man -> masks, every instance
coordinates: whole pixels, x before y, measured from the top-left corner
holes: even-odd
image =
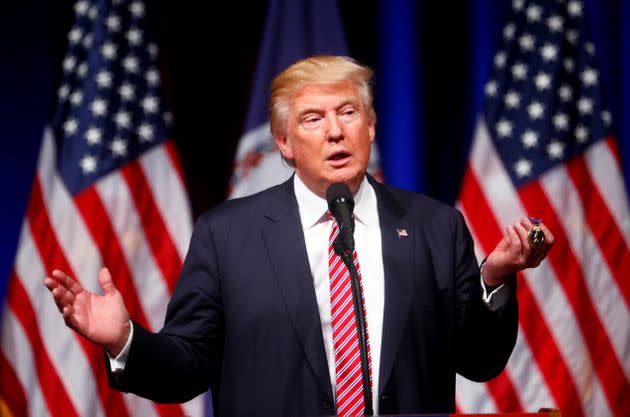
[[[517,329],[515,271],[539,265],[553,242],[553,236],[543,224],[534,224],[526,217],[506,227],[506,235],[479,268],[473,251],[473,241],[459,212],[427,197],[381,185],[366,174],[376,121],[370,85],[372,71],[345,57],[320,56],[298,61],[275,78],[271,87],[270,109],[272,133],[284,159],[296,169],[289,181],[252,196],[225,203],[198,218],[182,272],[167,311],[165,327],[156,335],[131,322],[120,293],[114,287],[107,268],[98,276],[105,295],[90,294],[59,270],[45,280],[68,326],[107,350],[111,386],[162,402],[183,402],[211,387],[217,416],[352,415],[366,413],[371,397],[375,414],[453,412],[455,372],[479,382],[494,377],[502,370],[514,346]],[[332,183],[345,183],[354,195],[355,241],[366,314],[371,383],[365,398],[360,379],[345,378],[351,368],[361,374],[357,358],[349,368],[343,364],[357,352],[345,353],[346,345],[357,346],[356,323],[348,311],[339,314],[338,288],[350,283],[333,284],[335,278],[350,275],[337,262],[329,244],[336,225],[327,213],[326,190]],[[349,338],[340,342],[340,333]]]

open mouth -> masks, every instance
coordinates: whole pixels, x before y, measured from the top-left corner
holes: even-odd
[[[340,151],[335,153],[328,157],[330,158],[327,159],[334,161],[338,161],[343,160],[349,157],[350,157],[350,153],[344,151]]]

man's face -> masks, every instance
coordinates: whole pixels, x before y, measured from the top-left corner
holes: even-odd
[[[307,84],[298,91],[289,105],[288,118],[285,132],[276,136],[276,142],[285,158],[294,162],[296,173],[310,190],[323,197],[329,185],[336,182],[342,182],[348,185],[353,193],[358,189],[367,169],[370,156],[370,148],[375,136],[375,120],[369,119],[356,87],[353,83],[345,82],[336,84]]]

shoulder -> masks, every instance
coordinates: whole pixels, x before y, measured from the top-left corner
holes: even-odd
[[[379,215],[386,216],[385,224],[389,223],[400,224],[415,230],[419,235],[424,236],[431,246],[443,252],[463,242],[467,244],[462,247],[469,247],[472,243],[469,229],[462,214],[458,209],[427,195],[380,184],[375,186],[379,207]]]
[[[295,199],[291,179],[281,184],[269,188],[249,196],[232,199],[226,201],[210,209],[197,218],[197,223],[201,222],[213,229],[222,225],[235,224],[251,224],[263,218],[266,214],[285,207],[289,207],[294,204]]]
[[[385,205],[392,207],[394,210],[398,210],[401,216],[411,220],[415,219],[425,221],[448,220],[451,222],[459,222],[462,218],[461,213],[455,208],[445,203],[424,194],[395,187],[380,183],[373,184],[379,203]]]

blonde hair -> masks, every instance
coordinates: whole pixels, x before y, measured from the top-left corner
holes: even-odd
[[[360,64],[355,60],[349,57],[343,56],[320,55],[303,59],[291,65],[273,79],[271,86],[269,105],[271,132],[275,138],[277,132],[284,130],[287,119],[290,102],[300,88],[309,83],[328,84],[334,84],[348,81],[354,83],[357,87],[363,104],[369,118],[375,120],[376,116],[373,106],[372,80],[373,72],[369,67]]]

